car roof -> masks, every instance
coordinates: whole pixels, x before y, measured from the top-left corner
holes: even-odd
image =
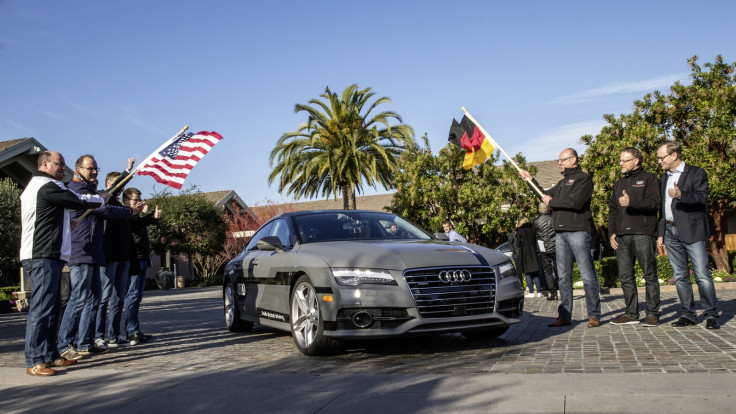
[[[347,214],[362,213],[376,213],[383,214],[396,215],[393,213],[370,210],[356,210],[334,209],[326,209],[324,210],[308,210],[289,212],[285,212],[278,215],[275,217],[292,217],[305,215],[327,213],[343,213]]]

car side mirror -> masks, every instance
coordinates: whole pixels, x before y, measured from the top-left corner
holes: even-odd
[[[259,240],[256,245],[256,249],[263,251],[283,251],[284,247],[281,242],[279,238],[275,236],[266,236]]]
[[[450,240],[448,236],[445,233],[441,232],[437,232],[439,233],[434,233],[433,237],[438,240],[444,241],[448,241]]]

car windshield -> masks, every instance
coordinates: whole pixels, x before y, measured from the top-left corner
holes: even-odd
[[[377,212],[342,212],[326,212],[295,216],[294,221],[302,243],[363,239],[368,240],[402,240],[411,239],[430,240],[431,236],[419,227],[393,214]]]

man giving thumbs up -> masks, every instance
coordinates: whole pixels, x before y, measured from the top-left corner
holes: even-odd
[[[626,308],[624,314],[610,322],[614,324],[639,324],[638,295],[634,273],[634,262],[637,258],[644,275],[646,294],[646,315],[643,326],[652,327],[657,326],[660,313],[660,292],[657,274],[655,254],[655,238],[657,234],[657,214],[660,208],[661,198],[658,180],[654,174],[644,171],[641,166],[643,159],[641,152],[637,148],[630,147],[622,150],[619,161],[623,175],[614,185],[614,189],[609,202],[609,234],[611,246],[616,250],[619,279],[623,290]]]

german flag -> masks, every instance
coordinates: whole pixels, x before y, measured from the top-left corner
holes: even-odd
[[[459,124],[454,118],[449,134],[448,141],[453,144],[465,149],[466,153],[463,164],[463,168],[467,170],[482,163],[490,157],[495,148],[489,139],[485,137],[478,126],[473,123],[467,116],[464,116]]]

